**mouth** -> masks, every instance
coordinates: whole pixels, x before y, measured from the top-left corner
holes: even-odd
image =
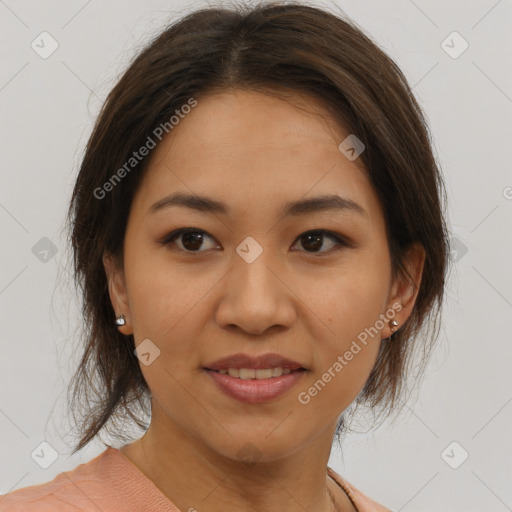
[[[281,367],[275,367],[273,368],[230,368],[214,370],[216,369],[205,368],[205,370],[215,371],[216,372],[223,375],[228,375],[231,377],[244,380],[263,380],[275,378],[290,374],[290,373],[300,371],[306,371],[306,369],[302,367],[293,370],[289,368]]]
[[[221,391],[224,395],[244,403],[255,404],[269,402],[280,398],[297,385],[308,371],[302,367],[293,369],[282,367],[274,367],[272,368],[229,368],[216,370],[208,368],[203,368],[207,375],[216,386],[217,390]]]

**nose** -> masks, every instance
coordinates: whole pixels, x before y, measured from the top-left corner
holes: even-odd
[[[234,265],[226,276],[219,305],[216,311],[216,321],[221,328],[238,329],[250,334],[261,335],[271,330],[289,328],[296,319],[296,297],[286,283],[287,279],[274,260],[270,262],[264,250],[257,259],[250,264],[236,254]]]

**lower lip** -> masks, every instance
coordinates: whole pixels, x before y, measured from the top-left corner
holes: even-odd
[[[255,404],[267,402],[276,399],[294,387],[308,370],[297,370],[285,375],[268,379],[240,379],[211,370],[205,369],[206,373],[210,376],[221,391],[227,395],[242,402]]]

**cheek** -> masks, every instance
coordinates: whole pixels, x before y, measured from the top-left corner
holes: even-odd
[[[322,312],[322,318],[329,328],[324,336],[316,339],[317,353],[315,378],[320,380],[317,386],[319,395],[324,386],[329,388],[331,392],[321,393],[324,406],[332,406],[334,410],[344,409],[357,395],[364,385],[375,363],[381,342],[381,331],[384,325],[381,316],[386,299],[389,282],[386,265],[371,263],[363,258],[359,258],[358,263],[343,271],[335,273],[327,286],[323,288],[322,293],[317,293],[317,310]]]
[[[384,258],[375,258],[369,251],[365,254],[360,252],[352,258],[342,267],[333,270],[323,282],[324,287],[315,286],[316,302],[324,320],[332,330],[331,340],[343,340],[347,341],[356,337],[361,331],[375,324],[383,310],[386,303],[389,284],[389,269]]]
[[[159,251],[158,257],[148,249],[144,251],[141,244],[136,251],[128,252],[125,262],[130,308],[134,331],[134,337],[137,344],[148,338],[159,348],[162,358],[167,366],[179,371],[186,357],[196,351],[195,340],[199,339],[196,330],[200,331],[201,298],[208,293],[208,283],[204,280],[194,279],[190,271],[183,266],[170,264],[165,261],[165,251]],[[169,340],[184,340],[179,343],[169,343]]]
[[[353,300],[344,308],[342,304],[332,314],[333,321],[329,323],[331,329],[335,334],[318,341],[316,352],[317,356],[311,377],[302,391],[306,393],[305,400],[309,398],[317,403],[313,406],[320,416],[325,416],[325,411],[333,418],[338,415],[350,405],[363,388],[375,364],[381,342],[381,335],[370,336],[371,328],[376,322],[380,313],[377,302],[373,305],[365,301],[358,302]]]

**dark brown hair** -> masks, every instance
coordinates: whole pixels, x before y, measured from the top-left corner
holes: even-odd
[[[144,159],[100,199],[95,192],[143,145],[154,130],[192,97],[199,101],[205,94],[239,88],[277,95],[281,91],[305,93],[325,103],[331,115],[367,146],[360,157],[384,210],[393,274],[408,276],[403,264],[405,251],[414,242],[420,242],[427,251],[422,282],[412,314],[389,343],[381,343],[378,360],[356,402],[390,412],[397,405],[416,344],[422,351],[418,368],[423,369],[438,333],[448,256],[447,232],[443,213],[444,185],[434,156],[428,124],[401,70],[353,21],[303,3],[270,3],[250,7],[206,8],[187,15],[169,26],[139,53],[108,96],[87,145],[71,199],[68,218],[76,284],[83,298],[85,351],[70,385],[68,398],[80,436],[73,453],[82,448],[113,421],[118,422],[112,433],[124,441],[122,422],[130,417],[143,430],[148,427],[135,409],[149,415],[149,390],[134,352],[134,337],[121,334],[116,328],[102,258],[104,252],[113,255],[122,267],[124,235],[132,200],[150,158]],[[338,435],[344,424],[340,421]]]

